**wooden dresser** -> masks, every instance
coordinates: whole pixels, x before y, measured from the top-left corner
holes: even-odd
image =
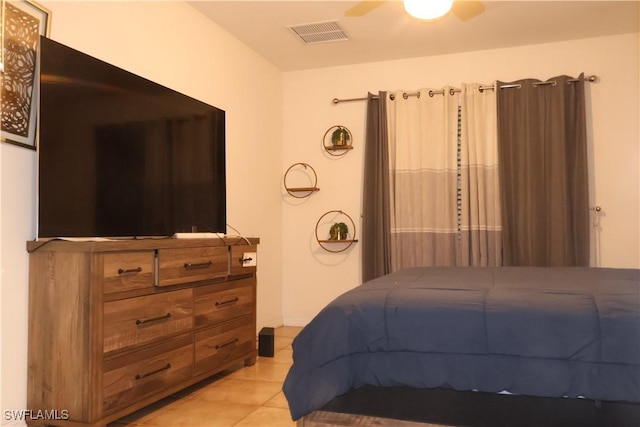
[[[29,305],[28,391],[27,402],[29,426],[102,426],[232,366],[243,363],[251,366],[256,360],[256,277],[255,256],[259,239],[226,238],[222,239],[150,239],[80,242],[65,241],[29,242],[26,249],[30,252]]]

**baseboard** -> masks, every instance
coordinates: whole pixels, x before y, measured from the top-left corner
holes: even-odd
[[[310,323],[310,319],[292,318],[284,318],[283,321],[283,325],[286,326],[299,327],[303,327]]]

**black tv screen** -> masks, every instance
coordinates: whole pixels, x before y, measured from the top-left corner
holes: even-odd
[[[125,237],[170,236],[178,232],[226,232],[225,141],[225,112],[217,108],[46,38],[42,36],[40,48],[40,91],[38,157],[38,237]]]

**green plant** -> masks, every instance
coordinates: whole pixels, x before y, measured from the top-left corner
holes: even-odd
[[[331,226],[330,231],[330,240],[346,240],[348,235],[348,226],[343,222],[339,222],[341,223],[335,223]]]
[[[331,140],[332,144],[336,146],[341,146],[348,145],[350,141],[350,135],[348,130],[344,127],[338,126],[332,133]]]

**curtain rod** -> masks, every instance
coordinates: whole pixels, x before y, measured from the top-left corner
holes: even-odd
[[[332,103],[337,104],[345,102],[362,101],[366,101],[369,97],[363,97],[359,98],[347,98],[345,99],[333,98]],[[554,80],[547,81],[533,83],[533,86],[538,86],[551,84],[555,86],[558,83]],[[500,86],[500,89],[517,88],[521,88],[521,84],[509,84]],[[427,93],[432,97],[437,94],[445,95],[445,90],[431,90]],[[420,96],[420,92],[403,92],[403,98],[406,99],[410,96]],[[489,86],[481,86],[477,89],[481,92],[485,90],[494,90],[494,84]],[[450,88],[448,92],[451,96],[461,91],[459,88]],[[594,82],[597,80],[597,75],[591,75],[583,81]],[[577,82],[582,81],[579,79],[571,79],[567,82]],[[394,101],[395,95],[390,93],[390,99]],[[376,100],[379,98],[376,94],[371,97]]]

